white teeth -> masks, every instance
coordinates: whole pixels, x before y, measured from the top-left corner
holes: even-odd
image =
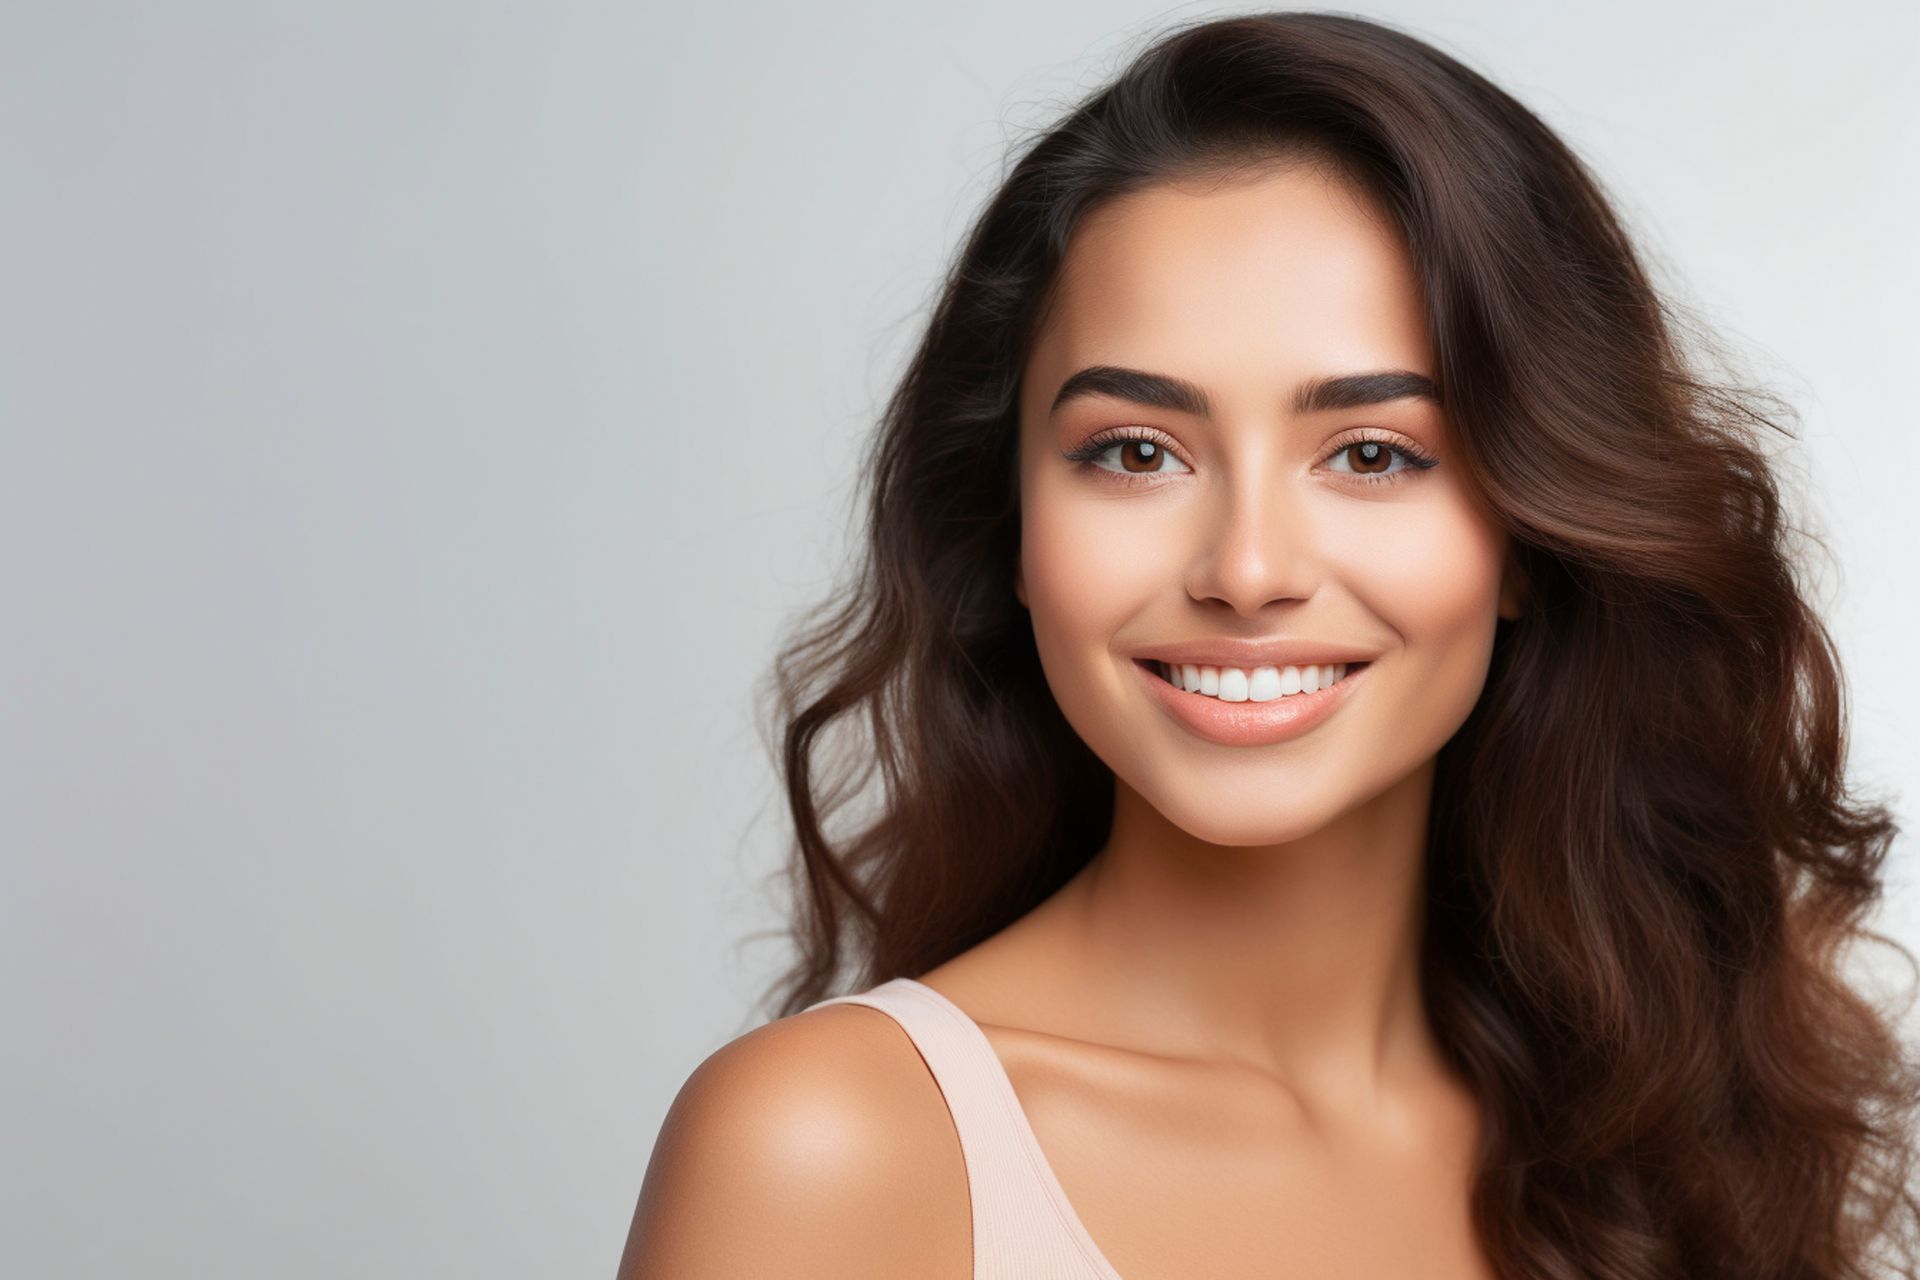
[[[1268,701],[1281,696],[1283,692],[1298,692],[1300,687],[1298,675],[1290,667],[1288,674],[1294,676],[1292,689],[1287,688],[1289,681],[1274,667],[1260,667],[1252,671],[1248,684],[1248,696],[1251,701]]]
[[[1347,674],[1348,664],[1339,664],[1277,667],[1269,666],[1246,669],[1159,662],[1155,666],[1169,682],[1184,690],[1233,702],[1248,701],[1263,702],[1303,692],[1311,693],[1337,682]]]

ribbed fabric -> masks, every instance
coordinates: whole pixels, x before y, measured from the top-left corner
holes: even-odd
[[[962,1149],[972,1208],[973,1277],[977,1280],[1122,1280],[1092,1240],[1047,1161],[1004,1068],[984,1032],[964,1011],[929,986],[902,976],[860,993],[824,999],[808,1009],[839,1003],[856,1003],[879,1009],[895,1019],[915,1045],[946,1100]]]

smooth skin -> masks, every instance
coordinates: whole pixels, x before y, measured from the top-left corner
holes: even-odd
[[[1523,597],[1508,538],[1458,474],[1443,409],[1418,397],[1341,411],[1295,412],[1294,391],[1310,378],[1387,369],[1437,376],[1417,281],[1398,230],[1336,176],[1301,165],[1218,182],[1155,185],[1103,206],[1070,243],[1058,307],[1032,350],[1020,400],[1023,539],[1016,592],[1030,613],[1045,675],[1067,719],[1117,777],[1110,842],[1057,894],[988,940],[919,977],[983,1025],[1077,1214],[1125,1280],[1183,1277],[1486,1280],[1494,1274],[1469,1228],[1468,1195],[1481,1118],[1478,1100],[1446,1063],[1421,1009],[1419,958],[1425,838],[1436,756],[1482,693],[1498,619],[1518,617]],[[877,1009],[835,1005],[778,1020],[728,1043],[698,1067],[675,1100],[651,1159],[621,1278],[970,1276],[965,1168],[940,1092],[904,1033]],[[1250,748],[1216,745],[1184,729],[1141,688],[1133,657],[1156,644],[1221,637],[1301,638],[1375,654],[1364,685],[1327,721],[1291,741]],[[1205,393],[1206,414],[1102,395],[1052,403],[1071,374],[1099,364],[1180,378]],[[1062,455],[1116,429],[1158,442],[1155,452],[1122,443],[1079,463]],[[1362,437],[1407,445],[1438,463],[1425,469],[1355,450]]]

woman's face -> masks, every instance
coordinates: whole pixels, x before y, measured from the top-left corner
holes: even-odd
[[[1042,667],[1064,715],[1093,751],[1166,819],[1200,839],[1223,845],[1279,844],[1310,833],[1424,767],[1466,718],[1484,686],[1498,617],[1516,617],[1518,598],[1504,572],[1509,542],[1459,474],[1441,408],[1417,395],[1334,408],[1295,403],[1305,383],[1334,376],[1395,371],[1436,376],[1418,286],[1398,233],[1346,187],[1306,167],[1209,188],[1156,186],[1110,202],[1081,223],[1070,243],[1055,307],[1029,358],[1020,397],[1022,542],[1016,591],[1030,612]],[[1162,684],[1141,661],[1181,649],[1219,652],[1226,640],[1369,658],[1370,665],[1320,695],[1326,712],[1284,738],[1256,727],[1252,745],[1183,715],[1169,698],[1202,699],[1216,719],[1278,718],[1272,676],[1254,675],[1254,701],[1228,702]],[[1135,378],[1096,379],[1089,392],[1054,401],[1073,375],[1099,365],[1188,383],[1188,390]]]

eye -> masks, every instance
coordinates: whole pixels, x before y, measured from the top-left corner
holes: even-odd
[[[1407,474],[1424,471],[1438,464],[1438,460],[1417,446],[1370,435],[1350,438],[1336,445],[1326,460],[1346,460],[1352,465],[1341,474],[1353,475],[1370,483],[1394,483]],[[1390,468],[1396,456],[1405,460],[1405,465],[1396,470]]]
[[[1119,430],[1099,433],[1080,446],[1064,454],[1068,460],[1115,474],[1128,481],[1150,481],[1152,477],[1190,469],[1176,457],[1158,434],[1138,430]],[[1102,459],[1117,453],[1117,466],[1105,465]]]
[[[1153,483],[1155,477],[1192,470],[1174,455],[1165,439],[1157,432],[1136,428],[1116,429],[1096,434],[1082,445],[1064,454],[1065,459],[1112,474],[1127,483]],[[1331,468],[1338,474],[1348,475],[1368,484],[1394,483],[1411,474],[1417,474],[1438,465],[1439,460],[1415,444],[1370,434],[1352,436],[1336,444],[1322,462],[1346,462],[1348,466]],[[1116,465],[1109,465],[1103,460],[1117,453]],[[1397,468],[1392,465],[1397,458],[1403,464]]]

